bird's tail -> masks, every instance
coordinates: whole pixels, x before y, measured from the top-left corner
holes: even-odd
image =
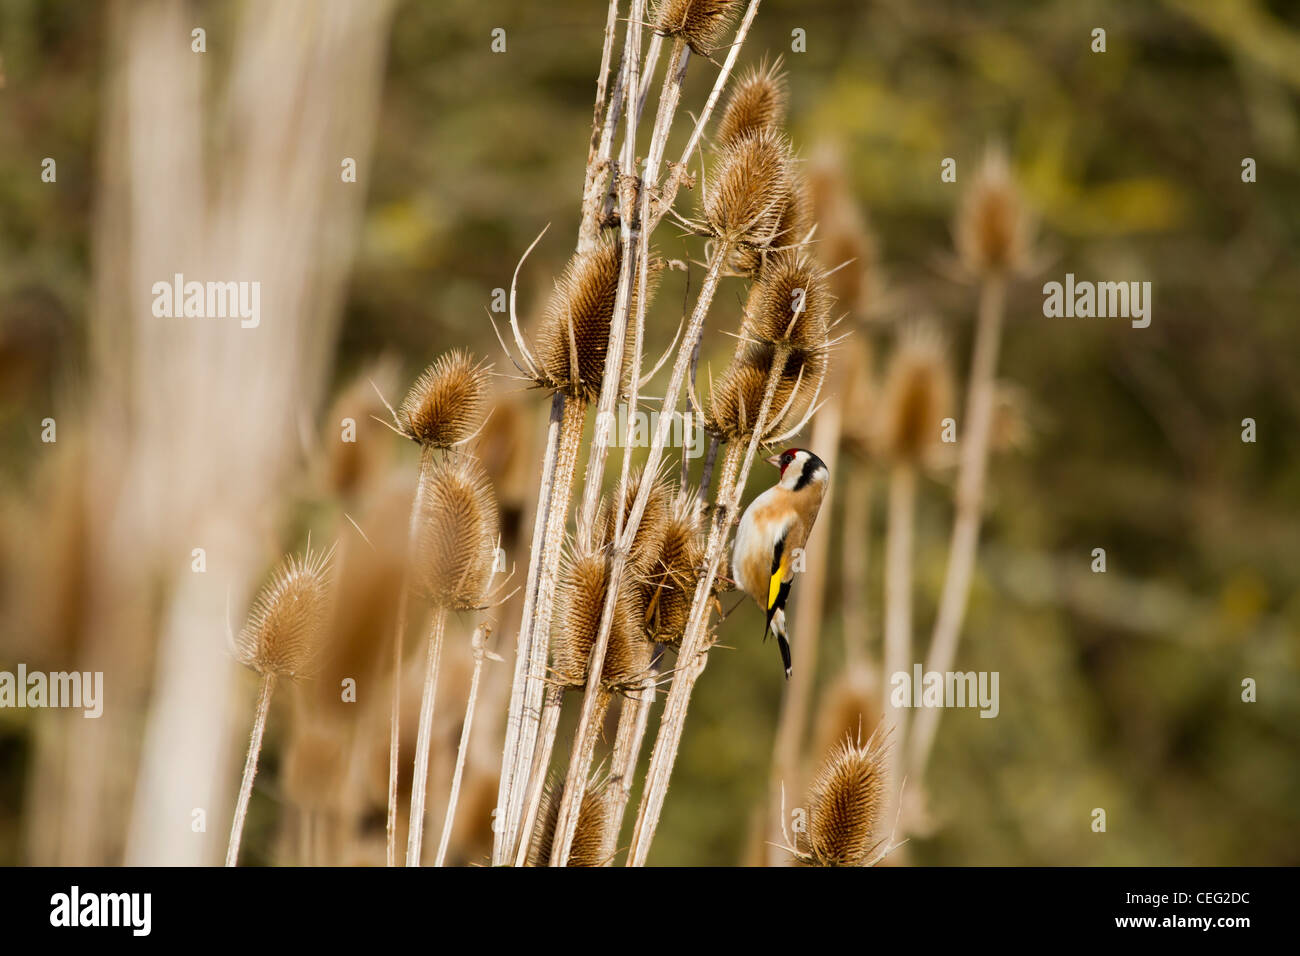
[[[790,647],[787,637],[785,623],[785,614],[783,608],[776,608],[769,621],[769,629],[776,638],[781,655],[787,679],[792,675],[792,661]]]

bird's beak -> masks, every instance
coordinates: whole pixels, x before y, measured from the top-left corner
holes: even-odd
[[[766,463],[775,467],[780,468],[780,454],[775,454],[765,459]]]

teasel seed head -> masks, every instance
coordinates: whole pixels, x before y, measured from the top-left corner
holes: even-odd
[[[397,412],[399,426],[407,437],[427,447],[445,449],[453,447],[471,437],[481,418],[486,399],[490,366],[476,363],[468,351],[454,350],[443,355],[427,368],[411,388]]]
[[[469,455],[449,454],[430,464],[423,495],[418,503],[418,531],[411,578],[418,589],[434,606],[454,610],[470,610],[483,605],[491,578],[498,532],[497,506],[491,484],[480,463]]]
[[[707,184],[703,210],[705,219],[712,234],[720,240],[741,250],[759,250],[782,244],[781,223],[784,208],[790,197],[793,179],[793,163],[788,140],[778,131],[765,128],[744,135],[721,149],[712,181]],[[743,254],[736,264],[741,269],[753,258]]]
[[[852,335],[837,351],[836,372],[844,408],[853,412],[844,416],[842,438],[845,448],[859,458],[869,458],[875,451],[874,425],[879,398],[873,359],[874,350],[868,337],[864,335]]]
[[[789,189],[781,202],[775,229],[770,242],[765,246],[742,245],[732,254],[731,269],[741,275],[761,278],[765,271],[767,262],[780,251],[800,247],[810,232],[814,223],[811,198],[805,177],[796,165],[791,163]]]
[[[628,556],[628,565],[636,574],[643,574],[656,563],[671,515],[671,488],[661,479],[652,482],[644,510]],[[645,477],[643,469],[639,467],[630,470],[626,484],[621,481],[617,498],[621,503],[625,525]],[[616,514],[611,502],[604,501],[598,514],[596,542],[601,546],[612,545],[614,539]]]
[[[715,139],[719,145],[731,144],[746,135],[763,129],[779,129],[785,121],[788,91],[779,56],[770,66],[765,60],[757,69],[752,67],[735,82],[719,123]]]
[[[679,644],[685,628],[705,553],[703,513],[698,496],[683,488],[673,502],[658,558],[644,583],[646,635],[653,641],[674,645]]]
[[[879,268],[878,243],[865,216],[858,206],[840,151],[828,144],[816,149],[809,165],[809,182],[813,219],[817,224],[817,240],[813,246],[814,252],[827,268],[834,270],[828,278],[832,292],[840,306],[856,318],[869,319],[879,314],[883,284]]]
[[[972,184],[963,195],[954,224],[955,242],[960,259],[967,272],[977,278],[1012,275],[1024,270],[1028,263],[1032,227],[1027,210],[1010,170],[1005,154],[997,147],[989,147]]]
[[[558,280],[544,312],[537,343],[537,355],[541,376],[540,384],[580,401],[591,403],[598,398],[605,370],[610,328],[616,304],[622,255],[620,243],[613,237],[605,238],[592,252],[575,254]],[[654,257],[647,278],[647,294],[652,296],[662,264]],[[634,275],[631,308],[635,310],[637,279]],[[630,347],[625,357],[630,360]]]
[[[745,309],[744,335],[748,338],[770,343],[788,342],[797,351],[815,351],[825,348],[828,338],[833,303],[823,270],[810,256],[797,250],[790,249],[772,253],[758,280],[751,288]]]
[[[681,39],[688,44],[693,52],[707,57],[717,45],[742,5],[741,0],[659,0],[654,11],[653,30],[660,34]]]
[[[714,434],[727,440],[744,440],[753,435],[770,371],[775,358],[776,347],[770,343],[751,342],[743,345],[714,386],[710,396],[706,427]],[[790,351],[778,380],[763,432],[764,439],[779,434],[784,424],[799,414],[816,390],[818,380],[826,371],[827,355],[824,349]]]
[[[571,867],[598,867],[606,864],[605,837],[609,821],[604,801],[605,784],[588,784],[579,808],[578,817],[567,865]],[[530,867],[548,866],[553,848],[554,834],[564,790],[564,779],[552,776],[543,789],[526,864]]]
[[[879,734],[873,734],[865,744],[854,742],[853,736],[847,736],[831,751],[811,785],[808,797],[808,824],[809,862],[819,866],[861,866],[869,861],[868,856],[879,841],[878,833],[886,797],[884,750]]]
[[[940,443],[943,419],[951,409],[953,386],[945,342],[940,334],[927,325],[914,325],[903,329],[889,362],[883,396],[878,406],[877,440],[881,452],[894,460],[925,464]]]
[[[567,560],[558,585],[553,642],[555,671],[559,682],[578,688],[586,683],[591,653],[597,639],[608,586],[608,564],[603,553],[594,552],[572,556]],[[602,684],[609,690],[619,691],[635,687],[649,669],[651,647],[643,636],[644,600],[639,578],[625,573],[614,609],[614,616],[602,670]]]
[[[246,622],[235,643],[236,656],[241,662],[263,674],[293,679],[309,673],[315,665],[322,637],[331,615],[332,590],[328,575],[333,551],[313,552],[309,545],[302,557],[286,557],[255,599]]]

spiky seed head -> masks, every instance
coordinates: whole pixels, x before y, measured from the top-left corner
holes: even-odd
[[[555,672],[561,682],[570,686],[582,686],[586,683],[591,653],[597,639],[608,586],[608,564],[602,553],[572,555],[567,561],[558,586],[553,643]],[[648,670],[651,650],[643,635],[644,606],[638,578],[625,574],[614,608],[614,616],[602,670],[602,684],[612,690],[622,690],[635,686]]]
[[[654,641],[674,645],[679,644],[684,631],[699,577],[699,569],[704,557],[703,516],[698,496],[683,489],[673,503],[657,562],[651,570],[643,587],[646,607],[645,618],[647,636]]]
[[[842,439],[846,448],[860,458],[869,457],[875,450],[874,424],[878,399],[873,358],[873,349],[867,336],[853,335],[839,349],[836,365],[844,407],[853,411],[844,417]]]
[[[855,739],[866,737],[875,731],[883,714],[883,703],[878,680],[864,667],[850,669],[834,681],[818,702],[813,734],[813,753],[827,753],[848,735]]]
[[[651,568],[657,560],[671,514],[671,490],[664,480],[654,480],[651,485],[645,508],[633,540],[628,562],[634,573],[642,574]],[[621,504],[625,525],[645,477],[643,468],[637,467],[630,470],[626,484],[621,481],[617,499]],[[609,502],[601,502],[596,540],[601,547],[614,542],[616,515],[614,508]]]
[[[490,367],[476,362],[467,351],[454,350],[441,356],[419,377],[406,396],[397,412],[399,425],[407,437],[427,447],[447,449],[469,438],[480,421],[485,403]]]
[[[775,345],[755,342],[741,348],[715,384],[709,399],[707,427],[713,433],[728,440],[748,439],[755,430],[770,370],[775,359]],[[827,357],[823,350],[795,350],[790,353],[779,376],[763,432],[764,438],[778,435],[784,424],[798,414],[815,390],[818,379],[825,372]],[[790,402],[797,383],[799,392]]]
[[[581,802],[567,865],[571,867],[599,867],[606,863],[605,839],[609,822],[604,799],[605,787],[603,783],[588,785]],[[547,866],[551,856],[560,806],[563,799],[564,779],[552,776],[546,783],[541,798],[526,863],[530,867]]]
[[[333,551],[313,552],[310,545],[301,557],[287,556],[255,599],[246,622],[236,641],[236,655],[240,662],[266,675],[293,678],[309,673],[316,662],[322,635],[328,623],[331,610],[331,591],[328,572]]]
[[[417,588],[434,606],[454,610],[466,610],[482,607],[491,578],[498,531],[497,507],[492,486],[480,463],[471,456],[450,454],[424,465],[428,469],[418,506],[418,528],[411,576]]]
[[[860,866],[868,862],[868,856],[877,843],[886,793],[884,750],[879,735],[874,735],[864,744],[855,742],[853,737],[847,736],[831,751],[811,785],[808,797],[808,838],[810,862],[820,866]]]
[[[807,254],[791,249],[774,253],[769,259],[758,281],[751,288],[745,309],[745,337],[768,343],[788,342],[796,350],[817,351],[826,348],[833,304],[823,269]]]
[[[955,241],[961,262],[969,273],[977,278],[1018,273],[1026,267],[1029,254],[1031,224],[1025,205],[1010,170],[1005,154],[997,147],[989,147],[970,187],[963,195],[954,224]]]
[[[780,242],[781,214],[791,191],[793,165],[788,141],[780,132],[766,128],[745,135],[721,149],[713,180],[707,184],[704,199],[704,216],[714,235],[725,242],[742,248],[761,249]]]
[[[827,269],[835,270],[829,276],[831,291],[842,308],[861,319],[878,313],[882,282],[879,272],[877,243],[866,217],[859,207],[845,167],[842,152],[833,146],[824,145],[816,150],[810,162],[808,179],[812,206],[812,218],[818,225],[813,250]]]
[[[780,129],[785,119],[788,95],[786,80],[781,68],[781,61],[779,57],[772,64],[764,63],[757,68],[751,67],[735,83],[717,128],[716,142],[721,145],[733,143],[747,134],[763,129]]]
[[[883,397],[878,407],[877,439],[882,453],[897,461],[923,464],[941,441],[943,419],[949,414],[953,391],[952,378],[944,339],[929,326],[919,325],[904,329],[889,362]]]
[[[620,243],[614,238],[605,238],[593,251],[573,255],[558,281],[544,312],[538,337],[537,354],[542,384],[576,400],[591,403],[598,398],[605,370],[610,328],[616,305],[622,256]],[[653,257],[647,280],[647,295],[652,295],[660,269],[659,259]],[[633,295],[630,308],[636,309],[637,277],[633,275]]]
[[[766,269],[766,263],[779,250],[801,246],[808,235],[814,222],[811,199],[807,186],[806,179],[798,167],[791,164],[790,187],[781,203],[775,231],[770,242],[765,246],[755,246],[743,245],[734,252],[730,264],[733,271],[746,276],[761,277]]]
[[[738,12],[741,6],[740,0],[659,0],[655,9],[653,24],[655,32],[675,38],[679,37],[688,44],[694,53],[706,56],[712,53]]]
[[[323,446],[326,450],[324,475],[329,489],[338,496],[351,499],[385,473],[394,447],[389,430],[382,423],[389,415],[380,395],[392,394],[397,387],[397,370],[395,361],[385,358],[367,366],[338,393],[326,418]],[[355,426],[355,440],[341,440],[340,423],[350,418]]]

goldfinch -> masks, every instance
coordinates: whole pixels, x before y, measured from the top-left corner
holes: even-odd
[[[766,610],[765,640],[769,631],[776,637],[787,677],[791,675],[791,655],[785,627],[785,607],[793,577],[792,564],[796,551],[805,545],[821,505],[829,478],[829,471],[820,458],[805,449],[790,449],[765,460],[782,471],[778,483],[755,498],[743,514],[736,533],[732,556],[732,572],[738,585]]]

